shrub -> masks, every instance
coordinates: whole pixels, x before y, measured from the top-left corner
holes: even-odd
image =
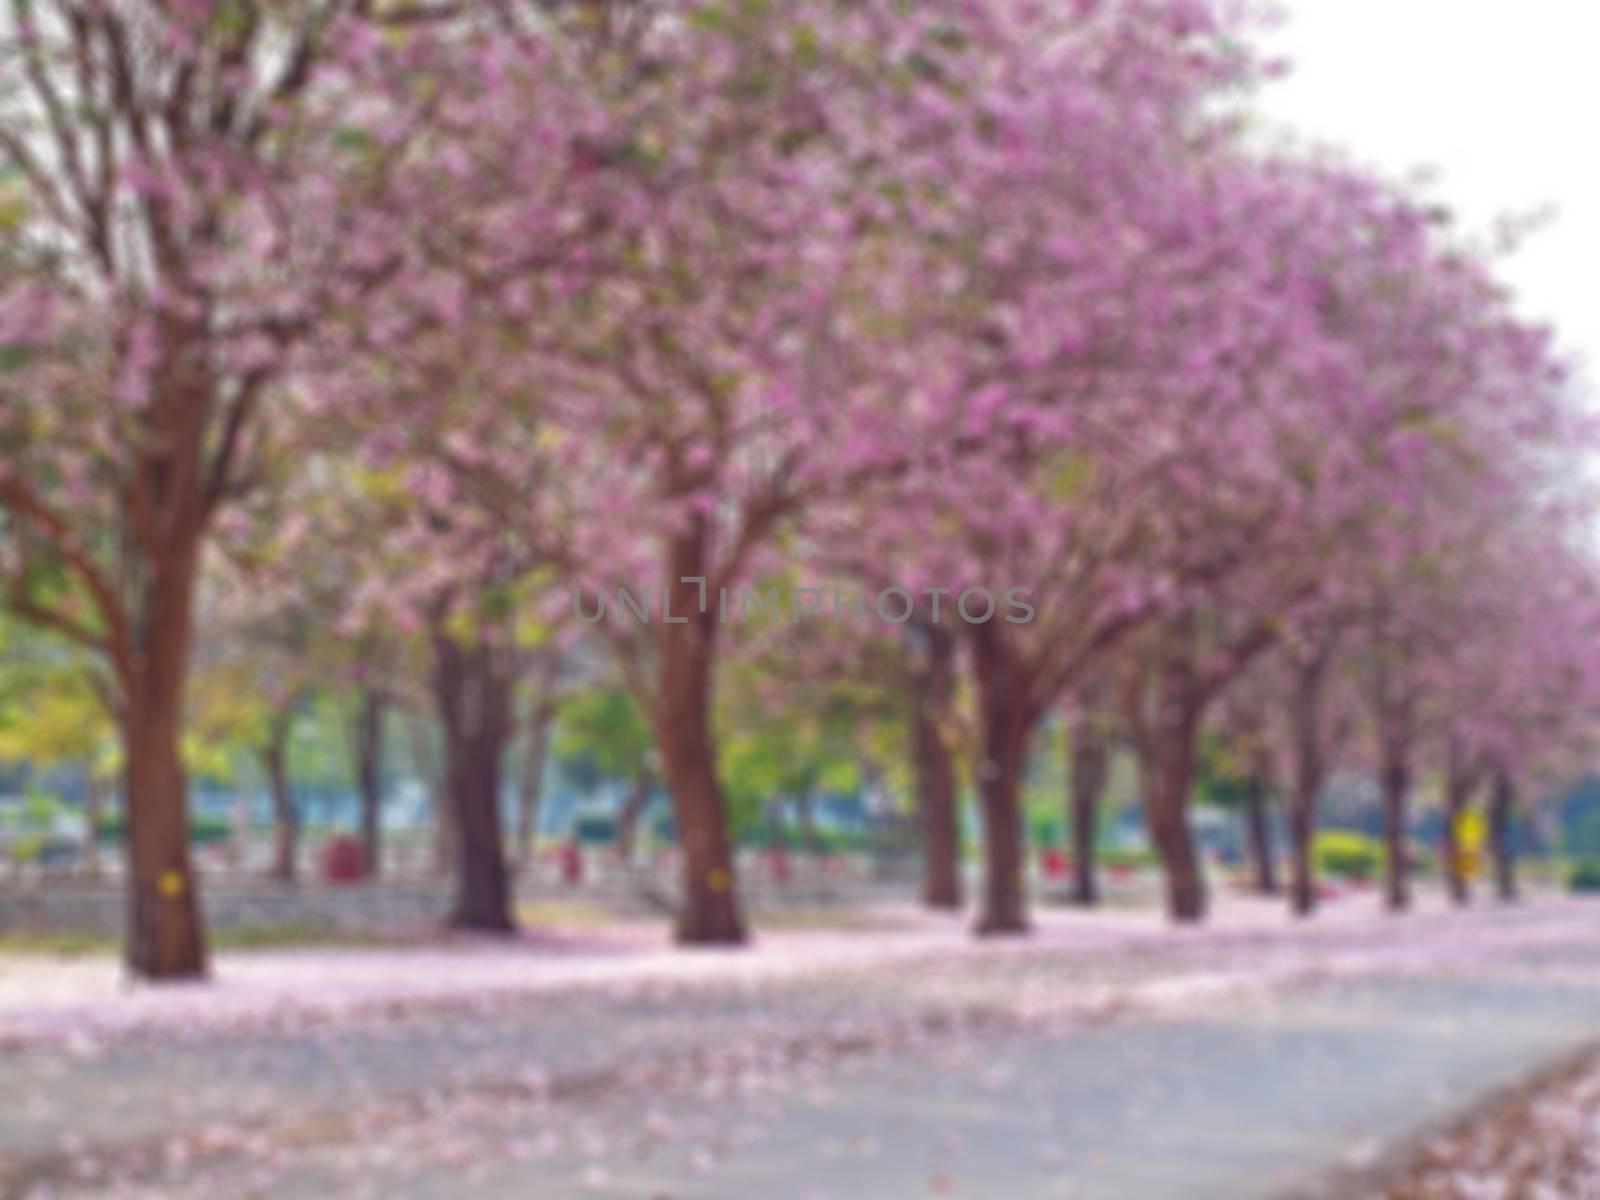
[[[232,826],[226,818],[212,814],[191,814],[189,825],[190,842],[194,845],[208,845],[228,840],[232,834]],[[103,813],[96,825],[98,838],[103,842],[120,843],[125,835],[125,817],[119,812]]]
[[[232,825],[228,819],[214,814],[196,814],[191,817],[189,829],[191,842],[200,845],[209,845],[226,841],[232,836],[233,830]]]
[[[23,824],[37,826],[48,826],[68,811],[67,806],[58,798],[42,792],[30,792],[25,799],[23,807]]]
[[[1384,860],[1384,846],[1378,839],[1354,831],[1330,830],[1316,834],[1312,848],[1313,861],[1318,875],[1342,879],[1364,879],[1375,876]]]
[[[574,818],[571,837],[581,845],[591,847],[613,845],[617,840],[617,822],[612,816],[601,814],[585,814]]]
[[[1570,891],[1580,893],[1600,893],[1600,860],[1592,859],[1584,859],[1573,863],[1568,870],[1567,885]]]
[[[1149,849],[1126,849],[1109,848],[1096,850],[1096,865],[1108,869],[1133,869],[1152,868],[1158,865],[1158,858],[1154,851]]]

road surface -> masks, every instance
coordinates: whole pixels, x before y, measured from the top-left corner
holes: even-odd
[[[0,1185],[16,1196],[382,1197],[892,1198],[896,1197],[1263,1198],[1330,1195],[1422,1133],[1453,1120],[1508,1085],[1600,1041],[1600,906],[1550,897],[1516,907],[1379,917],[1367,895],[1300,926],[1258,903],[1231,901],[1207,930],[1167,930],[1155,916],[1046,913],[1028,942],[973,945],[958,923],[888,912],[862,930],[767,935],[750,951],[685,954],[661,946],[655,933],[425,949],[272,952],[221,959],[213,986],[119,990],[111,964],[0,963]]]

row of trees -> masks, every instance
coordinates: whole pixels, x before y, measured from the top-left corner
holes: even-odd
[[[355,678],[383,678],[387,654],[422,655],[440,724],[458,867],[458,923],[509,928],[499,795],[526,656],[605,650],[649,726],[682,843],[681,939],[725,943],[745,936],[719,760],[716,678],[727,655],[776,654],[798,694],[824,669],[897,684],[910,713],[933,899],[954,899],[955,698],[971,687],[973,762],[985,833],[980,932],[1025,930],[1020,783],[1041,720],[1069,711],[1086,808],[1110,722],[1133,740],[1174,917],[1198,920],[1206,899],[1187,821],[1202,730],[1228,721],[1240,744],[1288,748],[1299,898],[1311,903],[1304,853],[1320,781],[1346,741],[1372,757],[1397,839],[1418,754],[1443,745],[1456,797],[1491,773],[1502,796],[1576,742],[1591,690],[1592,577],[1571,466],[1584,437],[1543,333],[1517,321],[1486,263],[1416,199],[1334,159],[1262,148],[1242,96],[1262,71],[1238,22],[1203,0],[1108,0],[1053,7],[1002,0],[579,0],[203,2],[130,6],[102,0],[15,3],[0,34],[0,563],[10,611],[90,650],[124,745],[132,968],[158,978],[204,971],[201,911],[188,849],[182,736],[197,634],[248,626],[287,646],[282,690],[301,664],[339,653]],[[904,595],[908,609],[806,618],[833,589]],[[777,585],[786,621],[764,632],[723,615]],[[574,594],[615,596],[648,597],[591,625],[573,618]],[[955,602],[979,587],[1002,599],[993,620],[970,622]],[[1403,854],[1392,854],[1391,899],[1404,903]]]

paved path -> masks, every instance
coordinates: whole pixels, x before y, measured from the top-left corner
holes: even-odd
[[[1031,943],[972,947],[955,926],[908,917],[879,932],[769,938],[748,954],[683,956],[624,939],[599,949],[527,947],[329,955],[321,993],[305,954],[223,962],[213,990],[99,995],[95,975],[11,967],[0,993],[0,1183],[16,1194],[165,1196],[600,1197],[1131,1197],[1266,1198],[1314,1193],[1334,1172],[1371,1163],[1388,1144],[1460,1113],[1497,1089],[1600,1038],[1600,907],[1552,899],[1514,909],[1377,919],[1362,898],[1302,928],[1261,907],[1232,905],[1208,931],[1171,931],[1143,916],[1048,915]],[[29,1000],[28,969],[53,982]]]

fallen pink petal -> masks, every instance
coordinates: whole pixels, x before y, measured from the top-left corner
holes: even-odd
[[[806,1198],[1577,1200],[1600,1194],[1600,415],[1594,391],[1600,200],[1591,154],[1600,12],[1566,2],[1158,0],[13,0],[0,15],[0,1096],[0,1195],[26,1197]]]

